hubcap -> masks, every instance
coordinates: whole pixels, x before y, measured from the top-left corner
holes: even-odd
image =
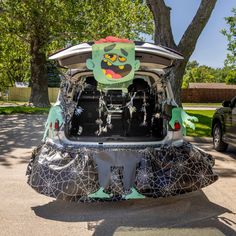
[[[217,126],[214,131],[214,146],[217,147],[219,145],[221,136],[220,135],[220,130],[218,126]]]

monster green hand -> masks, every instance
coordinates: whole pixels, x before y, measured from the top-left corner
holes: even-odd
[[[110,86],[108,85],[123,83],[132,80],[134,76],[135,71],[139,69],[140,64],[140,60],[135,60],[135,44],[131,41],[125,39],[121,39],[112,37],[107,37],[107,38],[96,42],[92,47],[92,59],[87,59],[86,64],[88,69],[92,70],[95,78],[99,83],[105,85]]]
[[[182,108],[173,108],[172,111],[172,117],[169,123],[172,128],[174,129],[174,125],[177,121],[178,122],[181,124],[182,130],[183,135],[186,135],[186,128],[187,126],[194,130],[195,130],[195,127],[194,122],[198,122],[198,120],[197,118],[193,116],[189,116]],[[191,122],[192,120],[193,122]]]
[[[48,117],[48,118],[45,125],[45,130],[43,140],[44,142],[46,139],[46,137],[49,137],[54,139],[55,135],[54,130],[55,132],[55,125],[57,121],[59,123],[56,125],[60,126],[63,122],[64,120],[62,114],[62,110],[60,106],[58,105],[54,105],[56,106],[51,107]]]

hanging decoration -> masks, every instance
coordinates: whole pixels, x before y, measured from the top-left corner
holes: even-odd
[[[87,59],[86,65],[89,70],[92,70],[95,78],[100,84],[107,85],[121,84],[129,81],[133,80],[135,71],[139,69],[140,64],[140,60],[135,60],[135,45],[132,41],[125,39],[121,39],[110,36],[106,38],[96,42],[92,46],[92,59]]]
[[[94,133],[98,136],[99,136],[103,133],[107,133],[108,131],[108,129],[112,129],[111,116],[110,112],[109,114],[109,109],[107,108],[106,103],[103,96],[102,92],[100,92],[99,103],[98,114],[99,112],[99,117],[96,121],[96,125],[97,123],[99,126],[98,130]],[[106,116],[106,122],[104,126],[102,126],[104,122],[103,123],[102,116]]]
[[[139,125],[141,126],[147,126],[147,112],[146,108],[148,105],[146,101],[146,94],[144,91],[143,104],[141,110],[144,114],[143,122]]]
[[[129,110],[130,116],[130,120],[132,120],[133,113],[136,112],[136,108],[133,104],[133,101],[136,95],[136,92],[134,92],[133,96],[130,97],[130,101],[126,104],[126,106]]]
[[[183,109],[178,107],[179,108],[173,108],[172,111],[172,115],[171,119],[169,123],[172,128],[174,129],[174,126],[177,121],[181,126],[183,135],[186,135],[186,127],[190,127],[191,129],[195,130],[195,126],[193,122],[198,122],[198,120],[197,118],[193,116],[189,116]]]
[[[81,108],[80,106],[76,108],[74,114],[77,116],[81,115],[82,111],[83,113],[83,108]]]
[[[55,105],[50,109],[49,113],[45,126],[45,130],[43,138],[43,141],[45,141],[47,137],[54,139],[55,138],[57,133],[59,130],[60,126],[62,126],[64,122],[63,112],[61,106],[59,105]]]

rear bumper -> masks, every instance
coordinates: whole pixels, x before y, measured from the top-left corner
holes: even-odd
[[[69,140],[64,131],[60,131],[58,135],[59,138],[55,138],[53,139],[47,138],[48,142],[48,143],[52,142],[52,145],[57,145],[58,147],[62,146],[60,144],[62,141],[64,145],[68,147],[72,147],[72,149],[80,149],[84,147],[88,148],[107,149],[121,148],[130,149],[130,148],[135,149],[143,149],[148,148],[146,147],[153,148],[160,147],[164,145],[172,145],[178,146],[182,144],[183,142],[183,136],[181,132],[182,131],[168,131],[166,136],[161,140],[157,141],[144,141],[146,140],[131,142],[126,141],[124,142],[120,141],[112,142],[113,141],[105,142],[98,142],[100,141],[92,142],[91,139],[88,141],[75,140],[77,141]]]
[[[40,146],[36,149],[33,154],[27,170],[28,180],[28,184],[39,193],[59,199],[75,201],[80,201],[101,199],[110,200],[151,197],[164,197],[177,195],[197,190],[209,185],[216,181],[219,177],[213,172],[214,160],[211,155],[206,153],[189,143],[185,142],[181,146],[166,145],[159,148],[142,148],[144,149],[130,148],[70,148],[60,147],[47,143]]]

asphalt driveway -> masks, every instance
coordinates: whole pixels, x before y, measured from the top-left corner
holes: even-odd
[[[114,235],[199,235],[236,235],[236,150],[231,147],[227,154],[218,153],[212,150],[212,146],[209,139],[189,139],[200,147],[214,155],[216,159],[215,171],[221,176],[218,181],[200,191],[175,197],[155,199],[134,200],[117,202],[93,203],[71,203],[60,201],[38,194],[27,185],[25,173],[26,167],[29,160],[32,148],[39,144],[43,134],[43,124],[46,120],[46,116],[38,115],[11,115],[9,116],[0,116],[0,235],[23,235],[58,235],[77,235],[81,236],[86,235],[101,235],[105,236]]]

